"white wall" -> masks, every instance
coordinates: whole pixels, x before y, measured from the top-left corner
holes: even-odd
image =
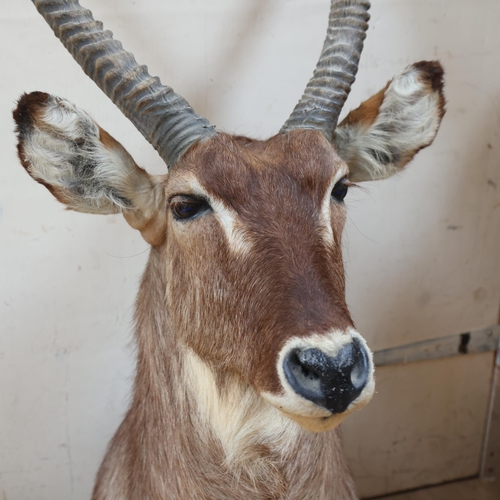
[[[129,150],[138,163],[152,172],[164,172],[162,161],[142,137],[76,65],[28,0],[0,0],[1,68],[0,133],[3,155],[0,171],[0,499],[88,499],[92,482],[106,445],[125,411],[133,368],[130,320],[138,279],[147,257],[147,244],[117,216],[100,217],[66,212],[45,189],[31,180],[17,161],[11,114],[16,99],[22,91],[44,90],[67,98],[88,111]],[[497,322],[500,292],[500,5],[497,0],[373,0],[372,19],[357,81],[346,107],[355,107],[407,64],[423,59],[440,58],[446,69],[447,114],[434,145],[420,153],[407,172],[385,182],[368,184],[347,198],[350,213],[345,238],[349,301],[358,327],[375,349],[479,328]],[[137,57],[222,130],[264,138],[276,132],[292,110],[312,72],[322,44],[329,5],[327,0],[85,0],[85,4]]]

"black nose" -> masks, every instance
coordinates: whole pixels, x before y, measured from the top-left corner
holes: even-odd
[[[354,339],[351,343],[343,347],[334,358],[315,348],[309,348],[304,350],[296,349],[291,350],[286,356],[283,365],[286,378],[296,393],[308,400],[327,409],[333,413],[342,413],[360,395],[368,380],[370,365],[368,354],[358,340]]]

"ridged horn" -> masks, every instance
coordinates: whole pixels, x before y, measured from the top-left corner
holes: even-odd
[[[364,40],[368,26],[370,2],[366,0],[332,0],[327,33],[323,48],[313,76],[307,85],[302,97],[292,113],[281,129],[282,134],[295,129],[319,129],[331,141],[340,113],[349,93],[357,71]]]
[[[121,43],[113,39],[111,31],[104,31],[101,21],[95,21],[90,11],[81,7],[77,0],[32,0],[36,8],[84,71],[115,104],[153,146],[168,165],[172,164],[197,140],[209,137],[216,133],[207,120],[196,114],[185,99],[174,92],[172,88],[162,85],[158,77],[151,77],[146,66],[138,64],[132,54],[124,50]]]

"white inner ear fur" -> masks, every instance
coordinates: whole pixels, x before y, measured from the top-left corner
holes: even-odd
[[[440,93],[436,91],[420,75],[420,69],[410,66],[392,80],[387,89],[377,117],[372,124],[361,123],[341,125],[335,130],[334,143],[337,153],[348,163],[350,170],[350,179],[357,182],[361,181],[381,179],[388,177],[400,171],[419,149],[428,145],[433,141],[439,127],[442,116],[442,105]]]
[[[245,464],[256,466],[253,462],[262,460],[255,445],[266,445],[274,450],[286,453],[288,447],[294,443],[300,427],[262,399],[254,389],[235,375],[225,381],[223,392],[219,391],[212,369],[191,350],[186,347],[183,358],[183,366],[185,386],[195,402],[196,410],[200,419],[199,429],[210,428],[224,449],[226,465],[233,467]]]
[[[159,182],[137,166],[132,158],[122,146],[98,126],[96,122],[85,112],[64,99],[50,96],[43,107],[43,112],[37,116],[30,133],[26,135],[23,144],[24,159],[29,163],[28,170],[33,177],[52,187],[56,195],[71,209],[82,212],[105,214],[129,211],[140,211],[142,216],[147,218],[157,209],[162,197]],[[106,145],[102,142],[101,137],[105,138]]]

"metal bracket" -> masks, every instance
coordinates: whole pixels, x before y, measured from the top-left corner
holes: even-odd
[[[496,351],[495,363],[492,371],[491,390],[484,434],[482,450],[479,467],[479,474],[481,478],[492,480],[496,477],[500,477],[500,325],[494,325],[483,329],[445,337],[423,341],[374,352],[374,362],[377,367],[431,360],[464,355]]]
[[[483,329],[445,337],[423,341],[378,351],[374,352],[374,362],[377,367],[443,358],[455,356],[460,356],[470,354],[497,351],[500,337],[500,325],[494,325]]]

